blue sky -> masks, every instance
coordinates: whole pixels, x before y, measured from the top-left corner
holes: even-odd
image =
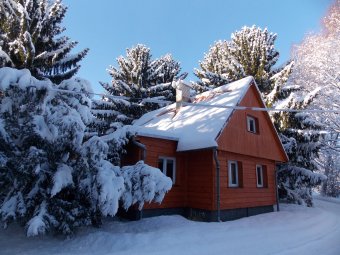
[[[116,58],[121,55],[125,55],[125,50],[139,43],[146,44],[151,50],[153,57],[157,58],[170,52],[176,60],[181,62],[182,70],[189,73],[188,80],[195,80],[193,73],[194,68],[198,68],[198,62],[203,59],[204,54],[215,41],[222,39],[229,40],[232,33],[246,25],[250,26],[254,24],[263,28],[267,27],[269,31],[277,33],[276,47],[280,53],[279,63],[283,63],[289,59],[291,47],[300,42],[307,33],[320,31],[320,20],[324,15],[332,1],[328,0],[142,0],[63,0],[64,4],[69,7],[64,22],[66,29],[64,34],[79,42],[78,50],[86,47],[90,48],[90,52],[82,62],[82,67],[77,75],[90,81],[94,91],[102,94],[103,90],[97,81],[109,82],[111,78],[105,70],[111,65],[117,66]]]

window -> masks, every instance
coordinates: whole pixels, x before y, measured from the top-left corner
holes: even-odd
[[[268,186],[267,168],[267,166],[265,165],[258,165],[260,164],[256,165],[256,179],[257,187],[262,188],[267,188]]]
[[[238,162],[236,161],[228,161],[228,171],[229,187],[239,187],[239,179]]]
[[[258,122],[257,118],[251,116],[247,116],[247,130],[252,133],[258,133]]]
[[[263,169],[262,165],[256,165],[256,175],[257,183],[257,187],[264,187]]]
[[[176,176],[176,162],[175,158],[161,157],[160,157],[158,161],[158,167],[164,174],[172,179],[173,184],[175,184]]]

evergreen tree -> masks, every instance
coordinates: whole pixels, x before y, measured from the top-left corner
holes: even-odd
[[[317,169],[315,159],[318,158],[320,150],[322,146],[323,131],[325,127],[307,114],[301,113],[282,112],[273,114],[274,123],[280,134],[281,140],[289,158],[289,163],[279,166],[278,178],[280,198],[292,202],[312,206],[312,188],[320,184],[326,179],[323,175],[315,173]],[[315,94],[311,93],[303,99],[300,97],[295,98],[294,93],[290,93],[289,97],[283,102],[278,103],[279,107],[298,109],[306,109],[314,98]]]
[[[325,176],[321,174],[316,173],[317,167],[315,159],[318,157],[322,144],[324,125],[318,122],[309,114],[301,112],[297,113],[293,112],[274,112],[271,117],[278,132],[285,150],[289,158],[289,163],[279,165],[278,170],[278,186],[280,199],[293,203],[304,204],[308,206],[312,206],[312,188],[320,184],[325,180]],[[306,94],[302,90],[300,86],[296,85],[289,85],[292,81],[284,79],[278,75],[273,77],[275,84],[273,91],[268,96],[268,103],[274,107],[282,109],[298,109],[300,110],[307,109],[318,94],[318,89]],[[286,72],[290,73],[292,70],[293,61],[282,73]]]
[[[168,54],[153,61],[150,49],[140,44],[131,48],[126,50],[126,57],[121,56],[117,59],[118,68],[111,66],[108,71],[112,78],[111,84],[105,83],[100,83],[107,92],[107,97],[105,96],[100,100],[94,102],[93,113],[97,118],[93,125],[100,134],[110,133],[110,131],[115,130],[122,125],[130,124],[133,120],[138,118],[147,112],[158,108],[165,104],[157,103],[144,102],[143,99],[150,99],[174,101],[175,95],[174,89],[171,84],[173,80],[178,77],[180,70],[180,64],[176,61]],[[127,99],[118,98],[123,96]]]
[[[53,1],[45,0],[0,0],[0,67],[14,67],[18,69],[29,69],[34,77],[39,79],[48,78],[54,82],[59,83],[64,80],[70,78],[77,72],[80,67],[79,63],[87,53],[88,49],[83,50],[75,54],[70,54],[71,50],[79,43],[70,40],[67,36],[60,36],[65,29],[61,24],[66,13],[67,9],[60,0]]]
[[[231,82],[250,75],[253,76],[261,92],[267,92],[271,90],[271,86],[270,77],[277,72],[274,67],[279,57],[279,52],[275,49],[274,45],[277,35],[269,32],[267,29],[262,30],[261,28],[254,26],[250,27],[243,27],[240,31],[236,31],[231,37],[231,41],[218,41],[210,48],[208,53],[204,56],[204,60],[200,64],[201,70],[196,69],[195,74],[200,80],[199,84],[202,90],[205,90]]]
[[[165,194],[172,187],[171,180],[158,170],[148,166],[141,162],[133,166],[122,169],[106,160],[110,148],[104,139],[94,136],[84,142],[86,125],[92,120],[91,107],[90,88],[88,82],[80,79],[65,80],[57,86],[48,80],[41,81],[33,78],[28,70],[19,70],[6,67],[0,69],[0,89],[2,93],[0,100],[0,210],[0,216],[5,225],[15,220],[26,226],[28,236],[37,235],[53,230],[59,233],[69,234],[73,232],[76,226],[100,225],[102,216],[114,216],[121,200],[126,208],[135,204],[142,206],[144,202],[156,201],[160,203]],[[110,139],[115,141],[116,151],[121,151],[123,146],[127,143],[128,129],[124,128],[112,133]]]

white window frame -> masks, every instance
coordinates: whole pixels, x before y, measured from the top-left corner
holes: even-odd
[[[264,187],[264,180],[263,169],[263,165],[261,165],[257,164],[256,167],[256,179],[257,187],[262,188]],[[261,182],[263,183],[259,184],[258,179],[259,181],[258,176],[258,169],[260,169],[260,174]]]
[[[238,162],[233,160],[229,160],[228,163],[228,186],[231,187],[239,187],[239,175]],[[231,165],[234,164],[235,164],[236,168],[236,184],[232,183],[232,174]]]
[[[168,160],[172,160],[173,162],[173,176],[172,180],[173,186],[176,182],[176,158],[172,157],[167,157],[161,156],[157,159],[159,160],[163,160],[163,165],[161,170],[165,176],[166,174],[166,170],[167,162]]]
[[[257,133],[256,126],[256,118],[248,115],[247,118],[247,131],[248,131],[255,134]],[[251,126],[250,122],[253,121],[253,123],[254,131],[252,131],[250,127],[251,127]]]

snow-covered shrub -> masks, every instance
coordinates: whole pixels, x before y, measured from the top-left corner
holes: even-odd
[[[117,150],[127,143],[127,128],[119,129],[108,137],[101,138],[94,136],[88,140],[84,141],[86,127],[92,118],[91,110],[90,88],[88,82],[80,79],[66,80],[57,86],[48,80],[40,81],[31,76],[28,70],[19,70],[8,68],[0,68],[0,75],[0,216],[5,225],[14,220],[26,225],[28,237],[54,230],[59,233],[70,234],[75,227],[93,224],[100,224],[102,216],[112,216],[116,214],[120,200],[124,201],[125,183],[129,183],[131,177],[128,168],[126,174],[118,167],[106,160],[109,149],[108,140],[115,144]],[[158,186],[154,188],[154,192],[139,198],[138,203],[154,200],[160,202],[169,188],[161,185],[168,177],[158,173],[156,169],[150,168],[157,173],[147,173]],[[145,181],[138,187],[144,195],[151,186],[149,182]],[[141,171],[141,176],[147,172],[148,167],[144,164]],[[140,170],[140,163],[135,167]]]

